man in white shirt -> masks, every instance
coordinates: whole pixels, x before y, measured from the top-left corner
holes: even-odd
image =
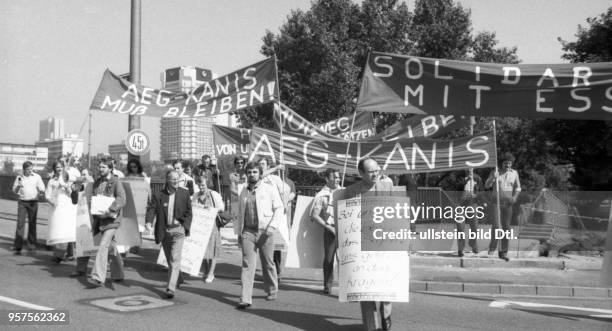
[[[502,171],[500,175],[496,170],[491,172],[485,184],[485,188],[495,190],[495,185],[496,179],[499,186],[499,206],[500,214],[498,218],[495,211],[491,227],[492,235],[500,227],[501,222],[501,228],[506,231],[510,230],[510,223],[512,216],[514,203],[516,202],[521,190],[520,182],[518,172],[511,168],[514,161],[514,156],[510,153],[506,153],[501,157],[502,165]],[[505,235],[501,242],[501,246],[498,252],[499,258],[508,261],[510,260],[507,255],[509,240]],[[492,237],[489,247],[489,256],[497,249],[497,239]]]
[[[40,176],[33,171],[33,164],[29,161],[23,162],[23,175],[18,175],[13,185],[13,192],[18,195],[18,211],[17,224],[14,245],[15,255],[20,255],[25,241],[30,251],[36,250],[36,223],[38,207],[38,196],[45,193],[45,186]],[[28,229],[27,240],[25,237],[25,228],[26,214],[28,218]]]
[[[340,188],[340,175],[338,170],[330,168],[325,171],[325,177],[326,185],[315,195],[310,213],[311,220],[321,225],[324,229],[323,243],[324,245],[323,276],[324,294],[330,294],[333,281],[333,268],[335,256],[337,248],[335,230],[335,226],[333,208],[334,204],[333,199],[333,195],[336,190]]]

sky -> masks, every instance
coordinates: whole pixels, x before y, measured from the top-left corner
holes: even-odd
[[[0,26],[0,143],[33,144],[38,139],[39,121],[51,117],[64,118],[66,133],[81,133],[87,152],[87,113],[105,68],[118,74],[129,73],[130,23],[130,0],[1,0],[0,11],[4,13]],[[266,29],[277,33],[291,11],[297,9],[308,10],[311,0],[234,0],[230,1],[194,0],[142,1],[141,84],[156,88],[161,87],[160,75],[163,69],[180,66],[196,66],[211,69],[215,74],[223,75],[263,59],[259,52]],[[578,24],[586,25],[586,18],[600,16],[610,5],[609,0],[463,0],[458,2],[470,9],[474,33],[485,30],[497,32],[498,46],[518,47],[518,54],[523,63],[563,63],[561,46],[557,39],[574,40]],[[107,152],[107,144],[118,144],[125,138],[128,126],[126,115],[93,111],[92,153]],[[152,137],[152,159],[159,158],[159,118],[143,117],[140,125]],[[411,12],[414,7],[414,0],[407,3]]]

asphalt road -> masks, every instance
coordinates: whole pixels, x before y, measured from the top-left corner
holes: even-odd
[[[0,294],[0,310],[24,309],[22,305],[31,304],[56,309],[69,310],[71,325],[57,328],[78,330],[109,329],[132,330],[154,330],[171,328],[217,330],[361,330],[359,305],[339,303],[336,297],[323,295],[319,284],[294,282],[281,284],[278,301],[266,302],[260,284],[256,284],[253,306],[244,312],[234,309],[240,291],[239,281],[234,278],[218,278],[211,284],[204,284],[200,279],[191,278],[178,290],[175,299],[171,301],[164,298],[166,272],[161,268],[136,256],[128,257],[126,265],[126,282],[90,290],[86,281],[67,277],[73,269],[72,264],[64,263],[58,265],[51,261],[51,252],[41,251],[31,256],[14,256],[9,249],[11,242],[0,238],[0,274],[3,284]],[[490,298],[479,296],[411,293],[411,303],[393,304],[393,330],[400,330],[536,330],[612,330],[612,300],[585,300],[530,298]],[[111,309],[139,309],[157,304],[166,305],[162,307],[123,312]],[[19,326],[9,328],[49,330],[49,326]],[[104,307],[96,306],[103,299],[116,304]]]

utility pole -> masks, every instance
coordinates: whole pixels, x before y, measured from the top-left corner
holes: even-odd
[[[129,79],[133,84],[141,84],[141,0],[131,0],[131,23],[130,46],[130,75]],[[128,131],[140,128],[140,116],[134,116],[130,115],[128,119]],[[139,159],[139,157],[130,153],[128,156],[129,159]]]
[[[88,114],[89,119],[88,124],[88,163],[87,167],[91,172],[91,161],[92,157],[91,155],[92,135],[92,112],[93,111],[89,110],[89,116]]]

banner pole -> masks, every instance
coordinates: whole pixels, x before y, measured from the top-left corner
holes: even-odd
[[[352,120],[349,134],[349,138],[345,154],[345,159],[344,163],[342,176],[341,187],[344,187],[344,183],[346,172],[349,154],[349,150],[352,139],[352,136],[356,115],[357,110],[355,108]]]
[[[352,135],[354,127],[355,119],[356,121],[357,106],[355,106],[349,134],[349,138],[345,154],[345,160],[343,168],[341,184],[342,187],[344,187],[344,183],[346,175],[346,172],[348,160],[349,154],[348,156],[350,146],[352,139]],[[368,65],[371,52],[369,50],[368,54],[364,68]],[[358,95],[356,104],[358,104],[358,100],[359,96]],[[359,162],[359,160],[356,161]],[[361,90],[361,85],[360,88]]]
[[[279,117],[280,139],[280,143],[279,160],[281,165],[284,166],[284,160],[283,153],[284,149],[283,138],[282,111],[280,99],[280,82],[278,78],[278,67],[276,54],[274,54],[275,73],[277,98],[276,99],[275,105],[279,110]],[[280,171],[282,183],[282,187],[276,189],[279,189],[279,193],[285,212],[288,211],[287,207],[287,203],[285,200],[285,192],[284,188],[285,182],[285,176],[286,168],[283,172]],[[273,119],[274,117],[274,111],[273,113]]]
[[[499,183],[498,178],[495,178],[496,196],[496,221],[499,227],[500,225],[501,227],[501,215],[500,202],[499,187]],[[493,127],[494,147],[495,159],[496,163],[495,168],[495,173],[499,174],[497,152],[496,126],[496,121],[497,120],[493,119]]]

